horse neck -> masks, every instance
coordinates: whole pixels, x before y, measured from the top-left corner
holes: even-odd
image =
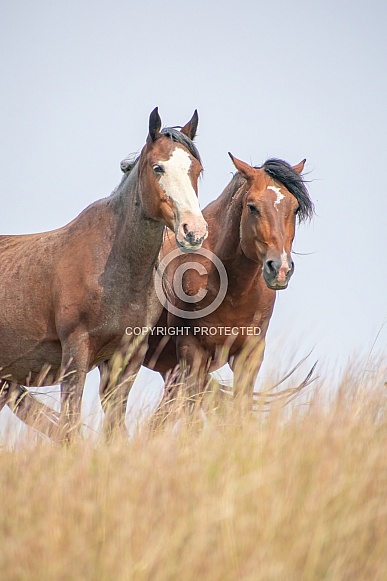
[[[244,195],[246,192],[246,182],[242,182],[236,175],[220,196],[213,203],[208,206],[208,214],[204,211],[205,218],[209,225],[210,248],[220,259],[224,264],[229,277],[235,277],[238,282],[238,287],[241,286],[246,290],[246,285],[253,284],[262,273],[262,263],[254,261],[246,257],[241,247],[240,238],[240,229]]]
[[[161,247],[164,225],[160,222],[150,219],[145,215],[141,201],[141,185],[139,180],[138,163],[129,174],[124,177],[120,185],[111,197],[112,206],[117,217],[117,232],[113,243],[116,259],[122,263],[130,266],[130,270],[136,271],[136,281],[151,277]]]

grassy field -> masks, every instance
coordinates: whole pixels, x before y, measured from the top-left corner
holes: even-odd
[[[181,425],[178,434],[171,424],[150,439],[145,429],[131,440],[117,439],[110,444],[79,442],[68,448],[42,442],[14,450],[0,449],[0,577],[1,581],[88,580],[114,581],[147,580],[223,580],[387,580],[387,395],[385,361],[380,361],[374,372],[360,371],[344,374],[338,387],[321,380],[313,384],[303,402],[296,400],[289,408],[274,407],[269,413],[238,416],[231,410],[211,415],[205,428],[198,430]]]

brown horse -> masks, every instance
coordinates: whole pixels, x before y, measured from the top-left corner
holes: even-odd
[[[285,289],[295,268],[291,258],[291,248],[295,231],[296,214],[299,222],[312,218],[313,206],[301,175],[305,161],[293,167],[280,160],[269,160],[260,168],[254,168],[232,157],[238,171],[220,196],[206,207],[203,214],[210,226],[209,237],[195,256],[178,255],[165,270],[168,301],[157,324],[152,331],[144,364],[159,371],[164,375],[179,363],[190,372],[192,390],[197,393],[203,390],[208,373],[229,362],[234,372],[235,395],[246,391],[250,402],[256,377],[264,357],[265,337],[273,310],[277,290]],[[160,267],[175,249],[175,244],[166,233],[162,250],[163,258]],[[49,417],[50,410],[46,408],[41,425],[44,432],[49,435],[56,418]],[[226,275],[226,289],[220,305],[216,306],[224,275],[214,256],[219,258],[224,266]],[[177,270],[183,268],[182,288],[175,286]],[[105,394],[107,379],[101,378],[101,397]],[[170,391],[165,395],[162,405],[167,402],[174,394]],[[15,409],[20,418],[22,410]]]
[[[245,394],[244,402],[251,406],[255,380],[263,360],[266,334],[273,311],[277,290],[285,289],[295,269],[291,254],[297,216],[300,222],[312,217],[314,209],[302,176],[305,160],[293,167],[281,160],[268,159],[261,168],[253,167],[229,155],[238,171],[220,196],[202,211],[209,226],[209,235],[202,248],[194,257],[185,255],[176,256],[175,244],[169,237],[165,238],[162,251],[164,257],[159,267],[164,274],[164,290],[167,300],[163,313],[149,341],[149,347],[144,364],[164,375],[178,364],[186,371],[189,378],[187,389],[196,394],[204,391],[208,373],[228,363],[234,374],[234,396]],[[170,391],[164,395],[162,406],[173,396]]]
[[[153,277],[166,225],[174,232],[177,246],[184,251],[198,251],[207,235],[207,225],[201,213],[197,198],[197,182],[202,169],[199,153],[192,141],[196,133],[198,119],[196,111],[190,121],[179,131],[173,128],[162,128],[157,108],[150,115],[147,141],[139,156],[111,196],[93,203],[69,224],[57,230],[40,234],[0,237],[0,369],[2,404],[7,403],[8,384],[15,390],[23,390],[18,384],[31,386],[61,383],[61,409],[58,438],[68,440],[79,426],[81,401],[86,373],[95,366],[111,358],[115,350],[122,347],[127,325],[152,326],[160,317],[161,307],[155,295]],[[131,356],[128,362],[128,373],[134,375],[139,371],[147,344],[145,334],[139,342],[125,342],[124,349],[130,349]],[[108,422],[123,424],[127,400],[118,393],[116,406]]]

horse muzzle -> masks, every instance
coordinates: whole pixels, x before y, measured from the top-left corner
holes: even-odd
[[[283,290],[287,288],[290,279],[294,271],[294,263],[284,252],[280,257],[270,258],[265,261],[263,267],[263,276],[267,286],[273,290]]]
[[[184,252],[194,252],[200,249],[204,241],[208,235],[208,226],[203,217],[192,215],[191,216],[187,216],[182,219],[175,233],[177,245],[180,250]]]

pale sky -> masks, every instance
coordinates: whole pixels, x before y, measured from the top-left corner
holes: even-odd
[[[228,1],[90,1],[2,1],[0,8],[0,118],[1,234],[20,234],[50,230],[65,225],[93,201],[110,194],[121,178],[120,161],[130,152],[138,151],[146,141],[149,113],[157,105],[164,125],[185,124],[197,107],[199,114],[198,146],[205,169],[199,193],[202,208],[221,193],[234,170],[226,151],[256,166],[270,157],[279,157],[294,165],[306,157],[310,193],[318,212],[311,224],[298,227],[294,249],[306,256],[294,255],[296,270],[288,289],[279,293],[267,339],[268,347],[262,374],[290,359],[295,350],[300,357],[314,348],[313,357],[328,369],[343,367],[356,352],[368,355],[380,330],[373,352],[387,350],[386,194],[383,174],[387,149],[387,3],[382,1]],[[95,397],[96,374],[88,382],[88,398]]]

